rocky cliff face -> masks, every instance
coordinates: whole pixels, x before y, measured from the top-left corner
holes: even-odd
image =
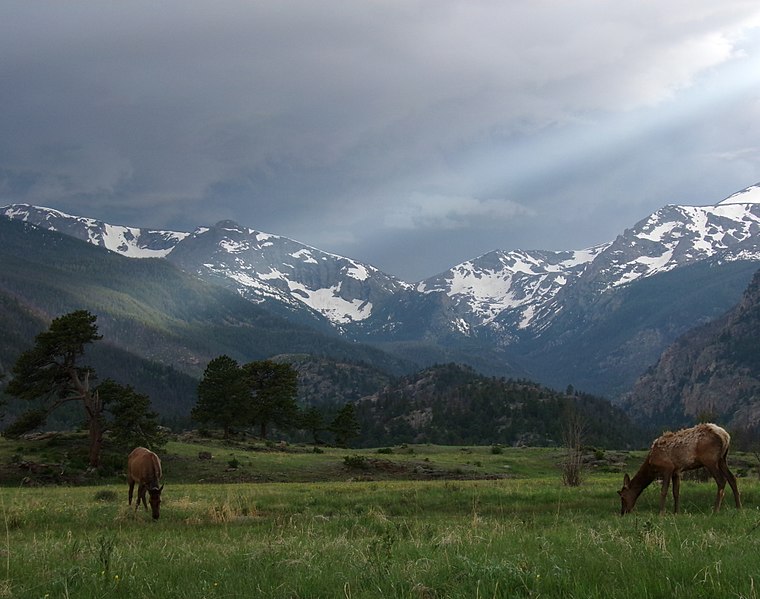
[[[681,337],[664,352],[657,364],[638,380],[633,390],[622,403],[637,421],[672,426],[693,422],[703,416],[715,418],[736,428],[753,428],[760,424],[760,328],[760,271],[753,278],[740,303],[721,318],[693,330]]]

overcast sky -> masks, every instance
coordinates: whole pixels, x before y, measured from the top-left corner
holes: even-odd
[[[580,249],[608,241],[666,203],[711,204],[760,180],[760,4],[757,0],[565,1],[529,0],[393,0],[149,1],[5,0],[0,4],[0,203],[27,202],[127,225],[189,230],[225,219],[364,261],[411,283],[494,249]]]

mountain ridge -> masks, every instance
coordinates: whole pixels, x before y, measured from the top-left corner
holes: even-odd
[[[313,322],[322,320],[348,336],[382,328],[372,321],[375,313],[399,295],[446,294],[451,332],[466,335],[479,328],[541,331],[561,308],[555,300],[567,288],[579,284],[596,295],[645,277],[707,259],[760,261],[760,184],[746,188],[711,206],[666,205],[608,243],[581,250],[493,250],[412,285],[369,265],[309,246],[295,240],[243,226],[229,220],[198,228],[191,233],[124,227],[29,204],[13,204],[0,208],[0,214],[71,235],[130,257],[163,257],[194,274],[231,288],[256,303],[277,303]]]
[[[531,376],[561,387],[571,383],[594,394],[621,394],[677,335],[727,309],[738,299],[760,257],[760,183],[709,206],[667,205],[630,227],[610,242],[584,250],[494,250],[412,285],[364,263],[226,220],[185,234],[125,228],[30,205],[13,204],[0,209],[0,214],[45,228],[61,230],[111,251],[138,256],[145,243],[155,243],[151,252],[165,252],[164,260],[201,279],[226,288],[277,315],[325,333],[331,332],[353,342],[368,343],[422,366],[438,362],[461,361],[494,376]],[[639,311],[652,309],[651,300],[632,291],[647,280],[657,283],[644,286],[665,298],[668,281],[677,281],[694,299],[688,302],[668,300],[674,305],[654,308],[661,315],[655,323]],[[725,287],[715,301],[699,280],[717,276]],[[606,346],[605,335],[619,339],[619,346],[601,355],[596,347]],[[693,272],[689,277],[673,276],[678,272]]]

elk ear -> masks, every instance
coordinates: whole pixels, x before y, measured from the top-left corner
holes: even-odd
[[[625,488],[629,487],[630,483],[630,478],[628,474],[626,473],[624,476],[623,487]]]

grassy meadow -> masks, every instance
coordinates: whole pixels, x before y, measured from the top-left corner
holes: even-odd
[[[162,454],[166,481],[160,520],[154,522],[145,510],[135,512],[126,505],[127,485],[119,475],[103,484],[36,486],[4,478],[0,493],[0,597],[310,598],[599,597],[757,597],[760,584],[760,484],[753,470],[739,481],[746,509],[737,513],[729,490],[722,513],[711,514],[715,483],[683,482],[681,493],[683,514],[658,516],[659,488],[647,488],[634,513],[621,519],[617,494],[625,465],[619,456],[587,470],[582,487],[564,487],[558,466],[563,453],[556,449],[415,446],[361,451],[291,447],[286,449],[174,442]],[[32,446],[0,441],[0,460],[45,454]],[[644,454],[621,455],[632,472]],[[198,452],[212,452],[212,460],[198,460]]]

